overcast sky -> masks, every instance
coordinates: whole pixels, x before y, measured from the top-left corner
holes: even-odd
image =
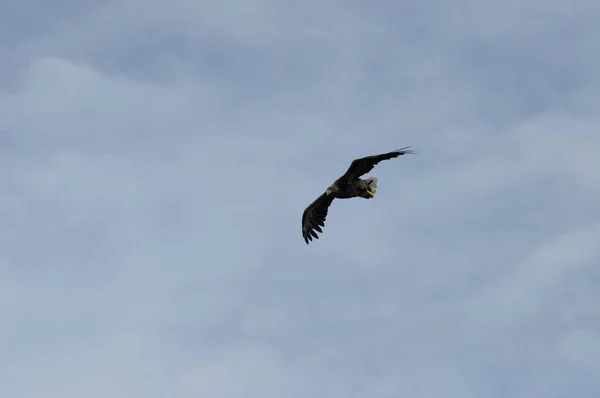
[[[541,0],[376,1],[308,0],[167,1],[0,1],[0,350],[0,396],[10,398],[331,397],[410,398],[597,398],[600,394],[600,25],[600,2]],[[380,178],[376,198],[334,201],[321,238],[306,246],[301,234],[301,212],[357,158],[409,145],[419,153],[382,162],[370,174]]]

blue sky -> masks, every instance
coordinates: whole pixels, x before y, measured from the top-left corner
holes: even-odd
[[[190,1],[152,2],[114,0],[100,3],[86,1],[5,2],[0,20],[3,55],[0,65],[0,269],[0,392],[7,397],[229,397],[491,397],[593,398],[600,396],[600,244],[600,96],[600,3],[593,1],[344,2],[340,1]],[[370,174],[380,178],[376,198],[333,202],[323,235],[307,247],[301,236],[301,212],[358,157],[385,152],[411,144],[418,154],[382,162]]]

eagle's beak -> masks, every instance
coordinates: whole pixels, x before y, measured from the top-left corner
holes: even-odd
[[[369,191],[367,191],[368,194],[371,198],[375,196],[375,194],[373,192]]]

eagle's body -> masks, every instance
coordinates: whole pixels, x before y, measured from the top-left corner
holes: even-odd
[[[374,197],[377,187],[377,177],[371,177],[364,179],[359,178],[373,169],[375,165],[381,161],[397,157],[401,155],[415,153],[406,147],[396,151],[353,160],[345,174],[340,177],[329,186],[326,191],[311,203],[304,211],[302,218],[302,235],[307,244],[314,238],[319,238],[315,231],[322,232],[329,207],[335,198],[342,199],[346,199],[360,197],[367,199]]]

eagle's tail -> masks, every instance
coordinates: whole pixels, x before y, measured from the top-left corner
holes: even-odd
[[[376,192],[377,188],[377,184],[378,180],[377,177],[373,177],[375,176],[368,178],[367,181],[369,187],[369,191],[373,193],[373,194]]]

